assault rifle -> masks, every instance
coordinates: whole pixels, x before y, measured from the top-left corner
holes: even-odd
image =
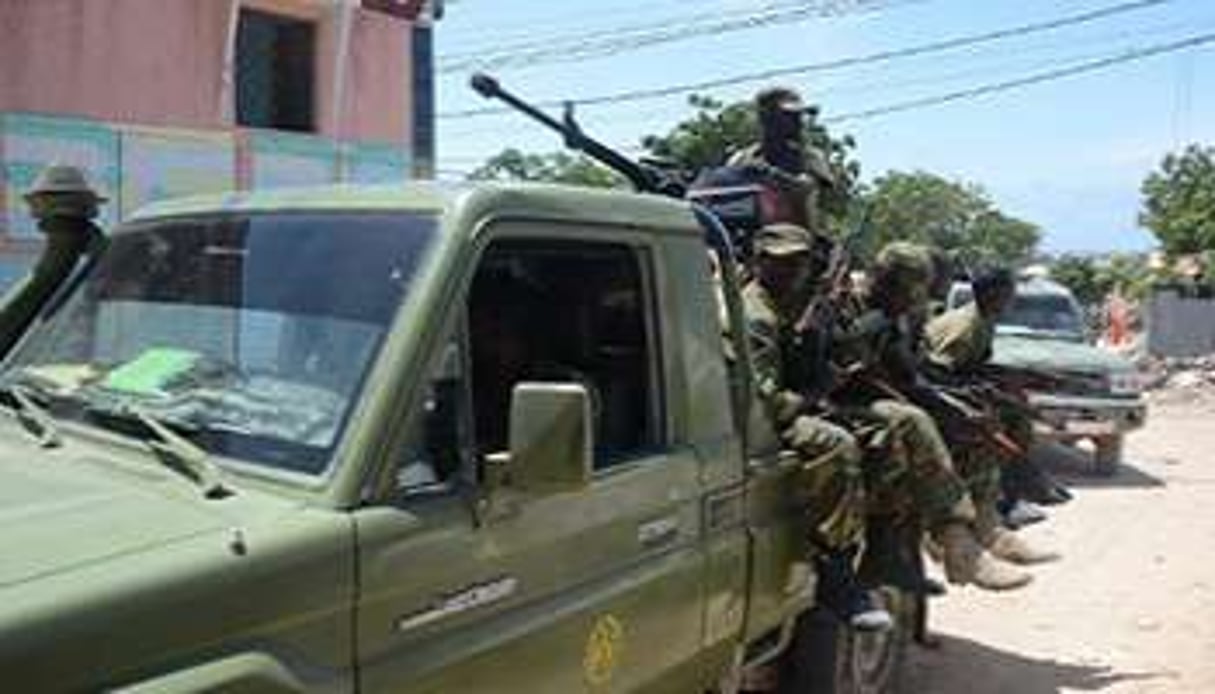
[[[803,334],[814,325],[823,325],[830,326],[834,324],[834,315],[823,315],[824,309],[833,309],[851,290],[850,274],[856,247],[869,225],[871,206],[866,203],[862,208],[860,217],[856,225],[842,238],[833,245],[824,274],[824,289],[811,299],[794,325],[795,334]]]

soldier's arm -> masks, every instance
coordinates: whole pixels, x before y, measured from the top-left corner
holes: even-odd
[[[753,367],[759,395],[769,417],[778,427],[782,428],[792,422],[806,405],[804,398],[797,393],[786,388],[783,377],[778,328],[766,322],[752,320],[749,324],[749,337]]]

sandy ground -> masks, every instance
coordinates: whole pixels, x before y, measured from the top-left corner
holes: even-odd
[[[903,687],[904,692],[1049,694],[1059,692],[1158,693],[1215,694],[1215,406],[1153,402],[1147,427],[1128,439],[1125,467],[1112,479],[1095,479],[1083,473],[1087,460],[1075,450],[1056,448],[1039,451],[1077,494],[1070,504],[1051,508],[1051,521],[1023,531],[1028,537],[1064,552],[1063,562],[1034,568],[1035,583],[1020,592],[988,595],[973,589],[957,589],[932,603],[931,629],[943,642],[937,651],[913,647]]]

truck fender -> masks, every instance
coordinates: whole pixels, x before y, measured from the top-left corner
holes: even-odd
[[[181,692],[222,691],[226,693],[257,692],[288,693],[298,694],[307,691],[305,685],[285,665],[266,653],[240,653],[190,667],[137,683],[119,688],[120,692],[143,694]]]

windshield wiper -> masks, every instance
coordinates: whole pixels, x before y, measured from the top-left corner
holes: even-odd
[[[234,492],[224,481],[224,475],[221,469],[213,460],[210,453],[172,429],[169,424],[133,405],[127,404],[111,408],[92,408],[95,413],[107,418],[134,420],[144,427],[153,437],[145,440],[157,455],[157,459],[170,469],[189,479],[201,488],[205,497],[209,499],[217,499],[229,496]]]
[[[44,448],[54,448],[62,445],[62,439],[54,419],[44,407],[38,403],[28,391],[27,386],[11,383],[0,387],[0,392],[8,396],[14,404],[14,411],[20,425],[36,437],[40,446]]]

